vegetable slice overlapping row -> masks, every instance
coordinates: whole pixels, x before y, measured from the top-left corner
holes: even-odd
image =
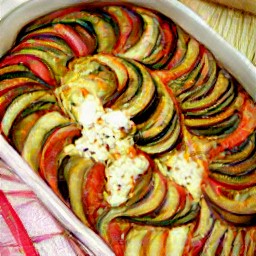
[[[1,132],[31,166],[75,213],[83,222],[101,235],[110,245],[117,255],[197,255],[209,253],[213,255],[256,255],[255,206],[256,154],[255,148],[256,106],[239,84],[227,71],[219,67],[215,59],[208,50],[169,19],[154,11],[134,6],[108,5],[96,7],[72,7],[49,14],[27,25],[21,32],[14,47],[0,61],[0,112]],[[134,136],[137,154],[144,154],[151,164],[146,173],[138,178],[132,197],[121,206],[111,207],[104,197],[106,181],[105,165],[77,155],[70,155],[64,149],[81,136],[82,126],[77,121],[76,101],[83,100],[85,90],[97,96],[105,107],[124,111],[136,125]],[[186,188],[160,172],[152,160],[180,149],[202,156],[201,147],[192,143],[207,143],[206,149],[202,149],[207,165],[202,183],[202,198],[197,202]]]

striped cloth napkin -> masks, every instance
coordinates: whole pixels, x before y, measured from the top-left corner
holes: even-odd
[[[25,185],[0,159],[0,255],[3,256],[34,256],[39,255],[44,256],[60,256],[67,255],[71,256],[84,255],[88,255],[85,248],[53,218],[46,208],[42,205],[36,196],[27,185]]]

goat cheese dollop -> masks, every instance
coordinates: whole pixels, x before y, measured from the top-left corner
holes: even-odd
[[[193,197],[194,201],[199,201],[201,197],[201,184],[203,176],[204,169],[203,165],[199,160],[197,161],[190,156],[187,155],[185,151],[176,151],[165,163],[166,168],[164,170],[162,167],[164,174],[168,176],[178,184],[185,187],[188,191]]]
[[[106,190],[105,197],[108,203],[112,206],[119,206],[128,200],[132,193],[138,177],[147,171],[149,164],[145,156],[133,154],[134,150],[134,142],[132,132],[135,128],[135,124],[130,120],[124,112],[107,108],[103,108],[102,104],[99,98],[93,95],[88,93],[80,104],[76,106],[75,113],[76,120],[82,125],[82,136],[75,141],[74,144],[68,145],[65,149],[66,152],[70,154],[78,154],[84,157],[91,158],[98,162],[103,162],[106,166]]]

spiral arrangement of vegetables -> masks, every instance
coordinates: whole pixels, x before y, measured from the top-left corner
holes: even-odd
[[[233,77],[221,68],[208,50],[171,21],[157,12],[136,6],[106,5],[108,6],[72,7],[51,13],[27,25],[20,33],[14,46],[0,61],[0,112],[1,132],[29,164],[76,214],[83,222],[101,235],[117,255],[256,255],[256,231],[255,227],[256,207],[256,107],[252,100]],[[95,92],[106,108],[125,111],[136,125],[134,136],[137,154],[144,154],[150,163],[146,172],[138,181],[132,197],[123,206],[111,207],[104,198],[105,184],[105,165],[77,155],[68,155],[63,149],[81,136],[82,126],[76,120],[73,109],[75,105],[72,92],[85,90]],[[182,150],[204,162],[201,199],[196,200],[186,187],[178,184],[163,171],[161,166],[173,172],[163,159]],[[72,87],[66,86],[73,80],[76,85]]]

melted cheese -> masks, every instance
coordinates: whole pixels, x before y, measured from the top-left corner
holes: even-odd
[[[188,157],[184,151],[180,151],[182,152],[175,152],[165,163],[167,166],[164,171],[165,172],[164,174],[168,176],[178,184],[183,186],[190,192],[193,197],[195,201],[199,201],[201,196],[201,187],[202,177],[204,169],[203,166],[200,161],[195,161],[192,157]]]
[[[142,155],[133,156],[130,152],[134,145],[133,137],[131,132],[135,126],[133,122],[121,111],[115,111],[108,108],[104,109],[99,99],[91,94],[87,94],[81,104],[77,105],[75,115],[78,122],[83,126],[82,137],[76,140],[74,144],[66,147],[65,151],[70,154],[78,154],[84,157],[91,158],[98,162],[102,162],[106,164],[106,199],[111,206],[118,206],[127,201],[132,194],[132,192],[136,183],[136,179],[146,171],[149,165],[148,160]]]

